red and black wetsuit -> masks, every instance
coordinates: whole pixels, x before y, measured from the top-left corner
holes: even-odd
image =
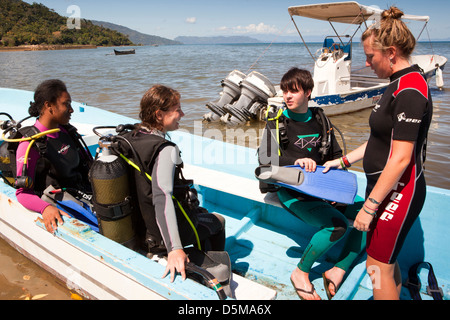
[[[371,131],[364,157],[364,168],[367,178],[367,186],[366,195],[370,194],[391,155],[393,140],[414,141],[414,149],[410,163],[400,179],[397,185],[382,202],[367,238],[367,252],[372,258],[385,263],[394,263],[409,230],[421,211],[425,199],[426,189],[423,167],[425,149],[428,131],[432,117],[432,100],[426,80],[417,66],[412,66],[396,73],[391,76],[391,81],[378,105],[374,108],[369,121]]]

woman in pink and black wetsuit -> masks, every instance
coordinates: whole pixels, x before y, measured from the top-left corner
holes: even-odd
[[[403,14],[398,8],[393,7],[383,12],[381,21],[378,27],[371,27],[363,33],[362,39],[367,60],[366,65],[371,67],[379,78],[390,78],[391,81],[378,105],[373,110],[369,121],[371,132],[367,142],[341,159],[347,165],[363,159],[367,179],[366,200],[354,223],[356,229],[367,232],[367,271],[372,275],[374,299],[399,299],[401,287],[401,274],[396,260],[408,232],[421,211],[425,199],[426,189],[423,165],[427,135],[432,117],[432,101],[426,80],[418,66],[411,66],[408,59],[414,49],[416,43],[414,37],[406,26],[400,19]],[[325,165],[331,167],[340,167],[339,161],[331,161]]]
[[[42,194],[46,187],[52,185],[56,188],[74,188],[86,192],[90,187],[87,175],[88,168],[84,149],[80,150],[77,144],[67,130],[73,110],[71,106],[71,97],[64,83],[59,80],[53,79],[42,82],[37,88],[34,95],[34,102],[30,102],[29,114],[37,118],[34,127],[41,132],[59,128],[60,131],[46,136],[45,151],[42,155],[34,145],[30,150],[26,170],[27,176],[33,180],[33,186],[20,186],[16,192],[17,199],[25,208],[42,214],[46,229],[50,232],[54,232],[59,224],[63,223],[61,215],[69,217],[67,213],[41,199]],[[30,142],[24,141],[19,144],[16,154],[17,172],[18,177],[22,175],[25,155]]]

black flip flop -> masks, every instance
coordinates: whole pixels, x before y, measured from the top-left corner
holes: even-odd
[[[336,294],[338,289],[338,288],[335,283],[331,280],[327,278],[326,279],[325,273],[322,274],[324,286],[328,299],[330,300],[334,297],[331,293],[329,289],[329,285],[332,284],[334,286]]]
[[[299,293],[299,291],[307,294],[314,295],[315,289],[314,285],[312,283],[312,287],[311,291],[303,290],[305,289],[296,288],[292,280],[291,281],[291,282],[293,286],[296,291],[297,294],[301,300],[306,300],[306,299],[302,297]]]

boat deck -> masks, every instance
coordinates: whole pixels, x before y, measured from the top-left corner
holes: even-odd
[[[262,195],[259,191],[257,180],[241,177],[236,178],[222,172],[207,172],[203,175],[204,169],[186,165],[185,176],[195,176],[198,190],[201,195],[202,205],[210,211],[222,214],[226,219],[226,226],[227,238],[226,249],[230,255],[234,272],[277,291],[277,299],[298,299],[290,281],[290,276],[300,259],[310,239],[317,230],[307,225],[283,209],[274,194]],[[322,299],[327,299],[326,294],[323,288],[322,273],[332,267],[338,256],[342,246],[338,244],[314,265],[311,274],[311,279]],[[220,191],[207,187],[214,180]],[[228,183],[227,179],[234,179]]]
[[[208,171],[194,166],[186,165],[185,176],[195,176],[202,204],[208,210],[222,214],[226,219],[227,242],[226,248],[230,255],[234,272],[277,291],[277,299],[298,299],[290,281],[290,275],[300,259],[304,250],[317,229],[306,224],[283,209],[273,194],[263,195],[259,192],[258,182],[250,177],[237,177],[228,173]],[[450,217],[438,224],[433,212],[438,212],[443,202],[450,206],[450,193],[446,190],[428,187],[428,200],[419,220],[415,224],[398,259],[402,270],[403,284],[407,279],[408,269],[413,264],[420,261],[430,261],[433,265],[440,287],[448,291],[450,281],[448,253],[441,243],[448,243],[450,236],[444,229],[450,222]],[[335,299],[350,299],[363,300],[372,299],[372,282],[366,274],[365,260],[367,255],[362,253],[337,294]],[[310,277],[321,299],[327,299],[322,280],[322,273],[332,267],[337,260],[344,241],[344,238],[314,264]],[[362,174],[358,174],[359,193],[364,192],[365,180]],[[408,289],[403,286],[401,299],[411,299]],[[427,283],[427,275],[424,270],[420,273],[421,283]],[[424,237],[424,229],[437,231],[428,233]],[[422,299],[432,299],[427,295],[422,293]],[[214,182],[215,188],[207,187]],[[243,199],[242,194],[249,199]],[[423,293],[426,288],[422,288]]]

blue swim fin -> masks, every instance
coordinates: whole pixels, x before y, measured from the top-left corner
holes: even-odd
[[[324,166],[317,166],[315,172],[307,172],[298,165],[294,166],[279,167],[270,165],[268,166],[259,166],[255,172],[256,178],[266,183],[270,183],[291,189],[305,194],[330,201],[347,204],[353,204],[357,193],[357,179],[355,174],[350,172],[336,169],[330,169],[325,175],[323,172]]]
[[[58,208],[66,212],[73,217],[85,223],[90,226],[93,231],[99,232],[98,222],[96,217],[89,208],[86,208],[70,200],[57,200],[56,203]]]

